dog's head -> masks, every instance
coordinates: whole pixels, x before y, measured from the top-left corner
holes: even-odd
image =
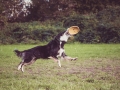
[[[67,29],[67,30],[63,32],[58,34],[55,38],[60,41],[67,42],[68,38],[73,36],[79,32],[80,30],[78,26],[71,26],[71,27]]]

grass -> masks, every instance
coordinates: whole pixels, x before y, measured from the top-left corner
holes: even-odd
[[[36,45],[1,45],[0,48],[0,90],[120,90],[120,44],[80,44],[76,43],[74,44],[66,44],[65,47],[66,53],[70,56],[74,57],[78,57],[78,60],[74,61],[67,61],[61,60],[62,65],[61,69],[53,60],[45,60],[41,59],[37,60],[34,64],[25,67],[25,71],[23,74],[21,71],[17,71],[17,66],[20,61],[19,59],[13,52],[14,49],[24,50],[35,46]]]

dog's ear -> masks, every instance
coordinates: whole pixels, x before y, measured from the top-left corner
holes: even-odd
[[[72,35],[77,34],[80,30],[78,26],[70,26],[72,27],[68,28],[68,31],[70,35]]]

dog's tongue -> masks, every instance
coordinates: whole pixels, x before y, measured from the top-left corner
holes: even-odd
[[[69,34],[73,35],[78,33],[80,30],[78,26],[72,26],[69,28],[68,29]]]

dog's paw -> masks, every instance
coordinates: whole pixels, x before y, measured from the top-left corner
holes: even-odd
[[[78,59],[78,57],[74,58],[72,58],[71,61],[74,61]]]

